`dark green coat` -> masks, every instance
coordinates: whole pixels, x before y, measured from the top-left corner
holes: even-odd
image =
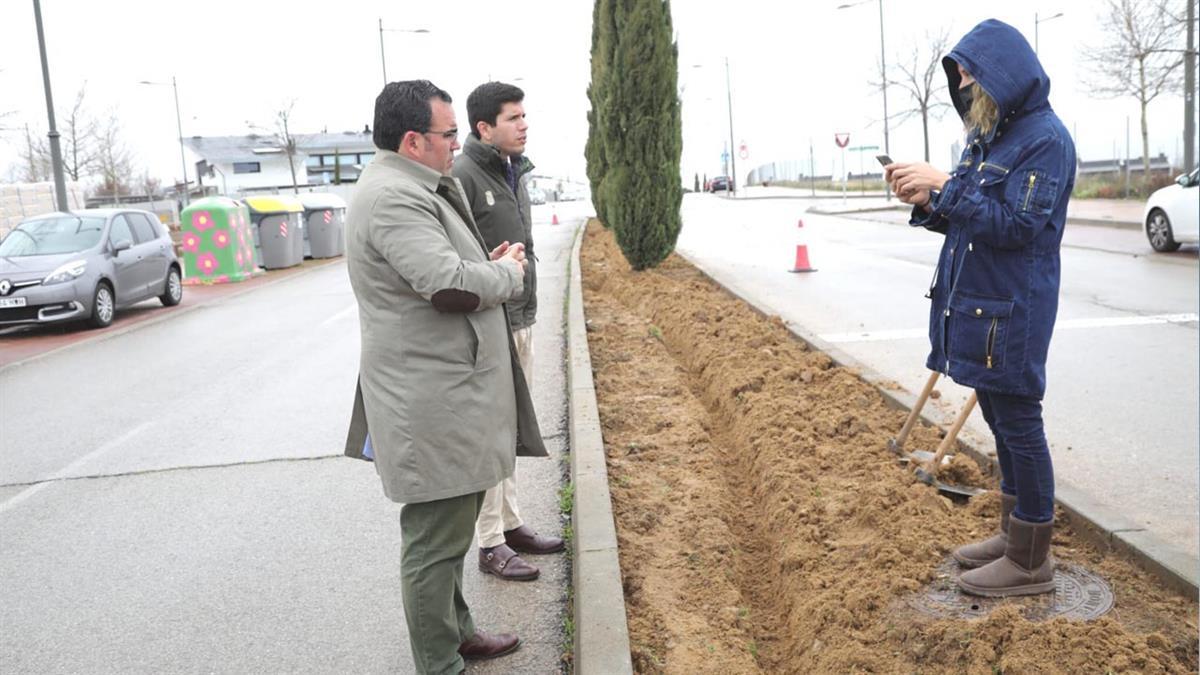
[[[506,240],[511,244],[520,242],[525,245],[527,261],[522,295],[506,302],[511,330],[516,331],[535,324],[537,305],[537,286],[536,261],[532,231],[531,206],[524,177],[535,167],[524,155],[516,158],[518,188],[515,195],[506,180],[505,162],[496,148],[469,134],[461,156],[456,159],[451,173],[462,183],[478,229],[490,251]]]

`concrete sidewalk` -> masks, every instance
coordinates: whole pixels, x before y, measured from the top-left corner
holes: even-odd
[[[550,455],[549,459],[519,458],[517,465],[520,513],[527,524],[543,534],[562,536],[566,522],[559,501],[569,449],[567,427],[568,394],[564,358],[567,348],[564,323],[574,236],[586,219],[560,204],[534,207],[534,234],[538,264],[538,312],[534,332],[534,381],[532,393],[541,431]],[[541,576],[533,582],[504,581],[478,571],[476,547],[467,554],[466,577],[473,577],[477,592],[467,596],[478,627],[489,632],[513,632],[522,638],[522,647],[514,654],[490,661],[468,663],[467,673],[555,673],[565,670],[564,654],[570,650],[567,607],[571,577],[571,561],[569,555],[521,556],[541,569]],[[552,210],[561,224],[551,225]]]

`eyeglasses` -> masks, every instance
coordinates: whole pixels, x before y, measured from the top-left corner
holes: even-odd
[[[459,134],[459,129],[457,127],[442,131],[432,131],[422,132],[427,135],[430,134],[441,136],[444,140],[456,140]]]

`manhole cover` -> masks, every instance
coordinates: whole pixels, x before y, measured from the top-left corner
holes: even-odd
[[[990,598],[971,596],[959,591],[955,580],[962,571],[951,557],[938,566],[938,578],[925,591],[913,597],[910,604],[919,611],[940,618],[982,618],[1000,606],[1013,605],[1021,607],[1023,615],[1030,621],[1039,621],[1059,617],[1087,621],[1103,616],[1112,608],[1114,600],[1111,588],[1104,580],[1074,563],[1058,562],[1055,574],[1055,592],[1032,596],[1022,596],[1007,598]]]

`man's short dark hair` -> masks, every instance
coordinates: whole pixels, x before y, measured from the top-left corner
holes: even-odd
[[[375,103],[373,142],[380,149],[395,151],[399,148],[402,139],[408,131],[423,133],[430,131],[432,113],[431,100],[437,98],[449,104],[453,101],[448,93],[427,80],[389,82],[377,97]]]
[[[476,138],[480,137],[478,130],[478,122],[483,121],[494,127],[502,108],[505,103],[522,103],[525,93],[519,88],[510,84],[499,82],[488,82],[477,87],[469,96],[467,100],[467,109],[471,132]]]

